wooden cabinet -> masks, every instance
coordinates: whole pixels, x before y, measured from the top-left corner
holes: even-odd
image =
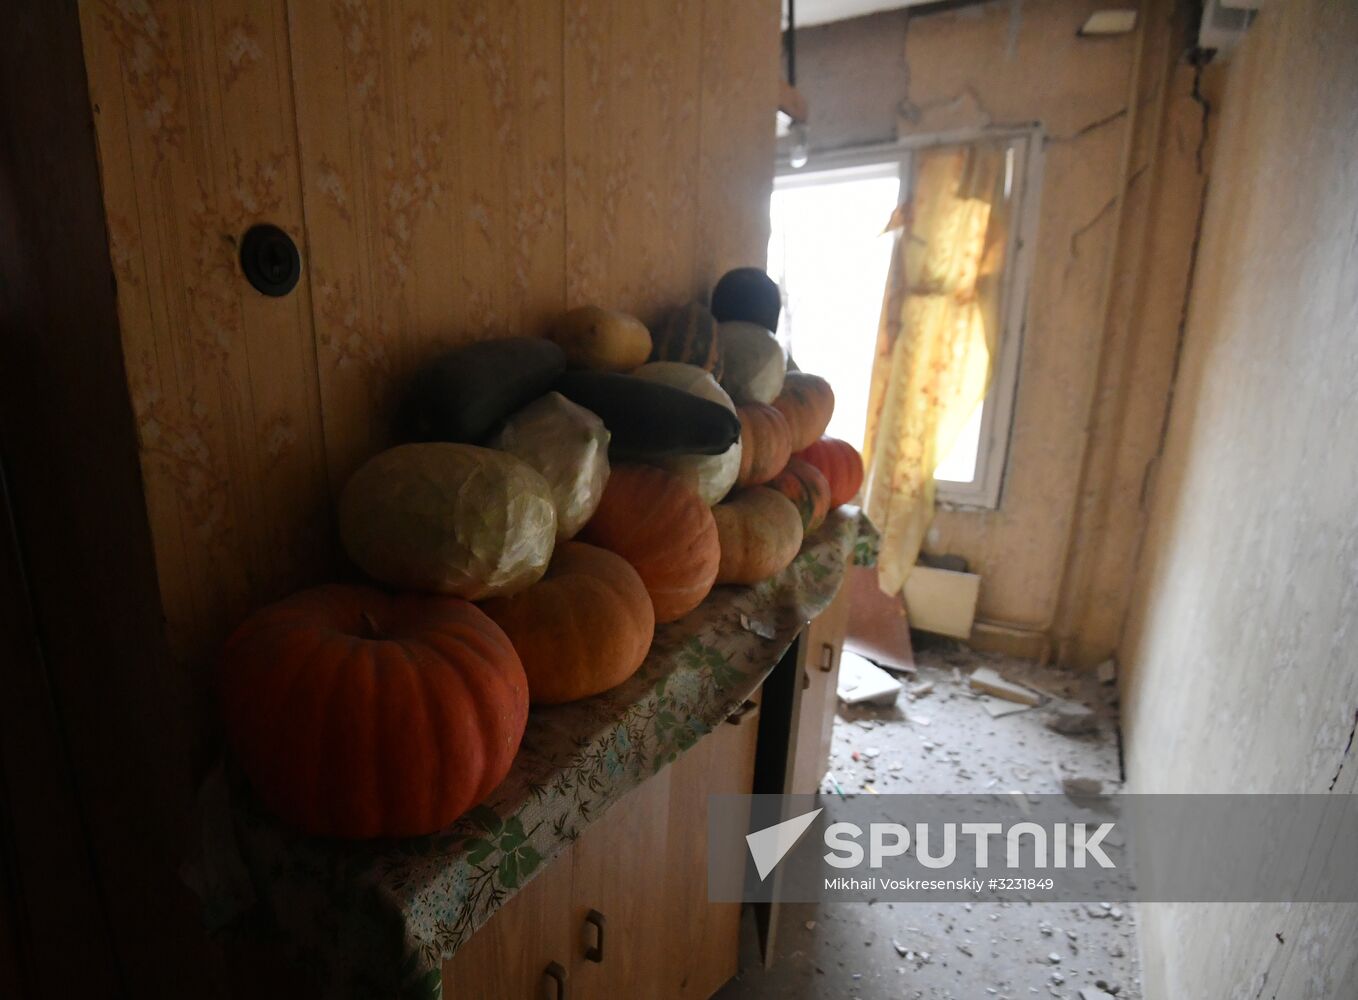
[[[447,1000],[459,998],[533,998],[554,997],[555,982],[547,970],[555,962],[569,992],[571,941],[572,872],[568,852],[544,870],[494,914],[488,923],[460,948],[454,959],[443,966],[444,996]]]
[[[677,765],[659,773],[631,792],[578,840],[572,849],[573,895],[571,912],[573,976],[578,985],[572,991],[573,998],[661,996],[655,986],[664,956],[668,898],[672,878],[703,877],[704,871],[670,872],[666,854],[670,795]]]
[[[443,967],[444,997],[483,1000],[587,1000],[618,997],[707,998],[738,970],[739,904],[707,902],[707,801],[710,794],[746,792],[751,788],[758,720],[756,709],[718,727],[672,765],[628,793],[487,922]],[[735,841],[729,848],[743,859],[744,844]]]
[[[668,919],[664,949],[667,966],[662,996],[698,1000],[709,997],[738,971],[740,903],[709,903],[707,896],[708,837],[708,804],[710,795],[747,793],[752,789],[758,718],[757,706],[725,723],[673,765],[669,803],[667,856],[665,909]],[[722,858],[723,866],[742,866],[746,856],[743,841],[720,846],[728,853]]]
[[[847,627],[849,606],[849,588],[844,585],[828,608],[807,626],[799,641],[798,664],[800,692],[794,702],[795,712],[790,742],[791,755],[787,791],[793,794],[813,794],[818,790],[827,770],[836,705],[837,680]]]

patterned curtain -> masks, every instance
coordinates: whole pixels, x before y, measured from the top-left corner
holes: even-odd
[[[934,510],[933,474],[983,400],[988,387],[999,328],[999,286],[1010,222],[1004,187],[1007,142],[988,142],[931,149],[916,155],[908,198],[897,209],[887,227],[896,239],[884,300],[872,376],[865,442],[867,516],[880,533],[879,585],[886,594],[899,593],[916,559]]]

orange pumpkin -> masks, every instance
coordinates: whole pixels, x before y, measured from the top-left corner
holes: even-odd
[[[791,454],[790,430],[783,414],[769,404],[752,403],[737,407],[741,425],[741,464],[735,485],[741,487],[762,484],[774,478],[786,464]]]
[[[805,461],[819,469],[829,483],[831,507],[837,507],[854,499],[862,485],[864,474],[862,459],[853,446],[839,439],[823,437],[812,445],[796,453],[796,457]]]
[[[518,656],[504,632],[476,606],[457,598],[389,595],[367,587],[330,585],[304,591],[254,613],[226,641],[221,679],[221,697],[227,740],[264,803],[287,822],[308,834],[355,838],[423,835],[442,829],[479,802],[506,777],[528,720],[528,684]]]
[[[653,637],[655,619],[651,600],[639,575],[625,559],[607,550],[576,542],[559,543],[545,576],[539,582],[511,596],[489,600],[481,608],[505,631],[522,660],[533,704],[554,704],[585,698],[618,685],[632,675],[644,660]]]
[[[789,371],[785,378],[782,391],[772,404],[787,418],[791,434],[791,446],[794,452],[810,446],[824,434],[833,413],[835,399],[832,388],[826,380],[818,376],[797,371]]]
[[[801,517],[791,500],[774,490],[764,487],[757,487],[742,492],[713,509],[721,547],[721,559],[717,583],[755,584],[782,571],[797,555],[803,539]]]
[[[702,602],[715,581],[720,558],[716,527],[711,510],[691,487],[669,472],[644,465],[615,465],[595,515],[579,535],[579,540],[610,550],[625,558],[637,571],[651,598],[657,624],[677,620]]]
[[[769,482],[768,486],[791,500],[801,516],[804,534],[812,532],[819,528],[824,521],[830,506],[830,487],[822,473],[815,467],[800,459],[792,458],[779,475]]]

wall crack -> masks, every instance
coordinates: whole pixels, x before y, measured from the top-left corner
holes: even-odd
[[[1128,109],[1123,107],[1072,132],[1064,135],[1052,136],[1047,139],[1049,144],[1070,142],[1078,140],[1127,116]]]
[[[1205,173],[1205,155],[1209,137],[1209,121],[1212,109],[1210,101],[1202,93],[1201,86],[1204,69],[1212,55],[1197,49],[1191,56],[1195,69],[1191,94],[1191,99],[1201,107],[1201,132],[1195,153],[1196,172],[1202,177]]]
[[[1090,219],[1072,232],[1069,243],[1067,264],[1063,278],[1068,280],[1070,273],[1079,257],[1079,241],[1108,215],[1117,204],[1120,198],[1120,194],[1113,194],[1098,210]]]
[[[1337,784],[1345,763],[1352,750],[1355,738],[1355,732],[1358,732],[1358,710],[1354,711],[1354,722],[1349,732],[1346,745],[1343,752],[1337,769],[1328,787],[1328,791],[1333,791]]]

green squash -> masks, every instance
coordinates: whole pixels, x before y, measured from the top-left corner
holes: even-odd
[[[555,342],[538,338],[518,337],[483,341],[449,350],[422,367],[409,382],[399,407],[397,432],[400,440],[482,443],[505,418],[545,392],[566,367],[566,355]]]
[[[624,374],[568,370],[555,384],[556,391],[599,416],[612,435],[611,456],[642,461],[677,454],[721,454],[739,439],[740,425],[736,416],[723,406],[674,387]]]
[[[741,465],[742,443],[737,441],[719,455],[678,455],[654,459],[650,463],[671,472],[690,485],[709,506],[716,504],[728,493],[734,484]],[[734,414],[736,408],[730,398],[709,373],[694,365],[661,361],[645,364],[631,372],[634,377],[672,386],[704,399],[718,403]]]

